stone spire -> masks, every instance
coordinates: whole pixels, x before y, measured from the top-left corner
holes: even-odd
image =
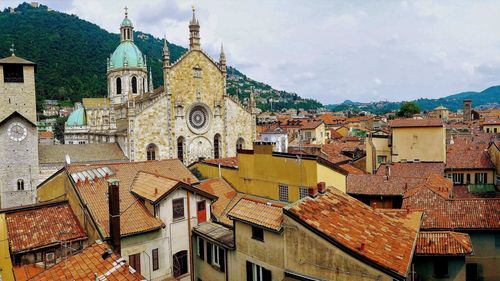
[[[196,18],[194,5],[192,8],[193,16],[191,20],[189,25],[190,37],[190,50],[199,50],[200,48],[200,36],[199,32],[200,30],[200,26],[198,21]]]
[[[163,61],[163,67],[166,67],[170,65],[170,61],[168,45],[167,42],[166,37],[164,37],[163,53],[162,57]]]
[[[153,81],[152,74],[152,70],[150,66],[149,73],[149,83],[148,88],[149,92],[153,92],[154,90]]]
[[[225,73],[227,71],[226,66],[226,59],[223,47],[223,45],[221,42],[221,49],[219,61],[219,64],[221,71]]]

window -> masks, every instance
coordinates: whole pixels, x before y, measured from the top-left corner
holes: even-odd
[[[194,68],[193,69],[193,77],[196,78],[201,78],[202,72],[201,68],[196,67]]]
[[[272,280],[272,276],[271,271],[264,268],[260,266],[247,261],[246,264],[246,271],[247,281],[270,281]]]
[[[22,179],[18,179],[17,182],[17,190],[20,191],[24,190],[24,180]]]
[[[304,187],[299,187],[299,197],[300,199],[304,198],[308,196],[308,188]]]
[[[497,133],[497,128],[495,128],[493,129],[494,133]]]
[[[208,263],[215,266],[219,268],[220,271],[224,272],[225,270],[225,254],[224,249],[218,246],[211,243],[207,242],[207,263]]]
[[[471,175],[470,174],[466,174],[466,183],[469,184],[471,183]]]
[[[478,281],[479,279],[478,268],[478,264],[474,263],[467,263],[466,266],[466,281]]]
[[[4,66],[3,64],[4,78],[4,82],[7,83],[22,83],[24,82],[23,69],[23,65],[13,64],[5,64]]]
[[[485,183],[487,182],[487,173],[476,173],[475,176],[475,182],[476,184]]]
[[[440,258],[434,261],[434,276],[440,278],[449,276],[448,275],[448,263],[446,259],[447,258]]]
[[[175,199],[172,201],[173,209],[173,220],[185,218],[184,217],[184,199],[182,198],[178,198],[180,199]]]
[[[159,261],[158,248],[152,250],[152,255],[153,271],[160,269],[159,268]]]
[[[214,137],[214,157],[215,159],[219,159],[220,157],[220,135],[218,134],[217,133]]]
[[[146,149],[147,151],[147,160],[156,160],[157,150],[157,146],[154,144],[149,144]]]
[[[212,245],[212,264],[220,267],[219,258],[219,247],[216,245],[212,244],[211,247]]]
[[[204,260],[204,240],[202,238],[198,237],[197,238],[197,255],[201,258],[199,259]]]
[[[260,241],[264,241],[264,230],[261,228],[254,226],[252,226],[252,239],[258,240]]]
[[[133,76],[131,80],[132,88],[132,93],[136,94],[137,92],[137,79],[134,75],[134,78]]]
[[[121,78],[119,77],[117,78],[116,79],[116,93],[117,95],[122,94],[122,87]]]
[[[312,138],[312,136],[311,132],[305,132],[305,139],[308,140]]]
[[[177,141],[177,156],[180,161],[183,162],[183,155],[184,155],[183,151],[184,145],[184,141],[183,137],[179,137]]]
[[[456,184],[463,184],[464,180],[464,174],[462,173],[453,173],[452,175],[453,183]]]
[[[129,255],[129,265],[139,273],[141,272],[140,254],[141,253],[137,253],[139,254]]]
[[[178,277],[188,273],[188,269],[187,252],[186,250],[178,252],[173,256],[173,265],[174,277]]]
[[[280,184],[279,187],[279,200],[282,201],[288,201],[288,187],[289,186]]]
[[[237,150],[245,148],[244,147],[244,139],[242,138],[238,138],[236,146]]]
[[[378,157],[377,155],[377,162],[378,164],[382,163],[386,163],[387,161],[387,156],[383,155],[379,155]]]
[[[160,204],[156,204],[158,205],[154,205],[154,216],[157,218],[161,217],[160,216]]]
[[[489,133],[490,133],[490,129],[488,128],[486,128],[486,132]]]

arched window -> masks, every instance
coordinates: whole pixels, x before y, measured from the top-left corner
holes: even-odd
[[[188,254],[186,250],[184,250],[176,253],[173,257],[173,269],[174,277],[178,277],[188,273]]]
[[[117,78],[116,79],[116,94],[118,94],[118,95],[122,93],[122,87],[121,78],[119,77]]]
[[[183,162],[184,158],[183,159],[184,151],[184,139],[183,137],[179,137],[177,140],[177,156],[180,161]]]
[[[243,138],[239,137],[241,138],[238,138],[236,145],[237,150],[239,149],[243,149],[244,147],[245,142]]]
[[[132,88],[132,93],[135,94],[137,93],[137,79],[134,75],[134,78],[133,76],[131,80]]]
[[[219,159],[220,157],[220,135],[218,134],[217,133],[214,137],[214,157],[215,159]]]
[[[24,190],[24,180],[22,179],[18,179],[17,182],[17,190],[20,191]]]
[[[158,149],[156,145],[154,144],[149,144],[146,149],[147,151],[147,160],[157,160]]]

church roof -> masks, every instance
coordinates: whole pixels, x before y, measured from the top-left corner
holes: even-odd
[[[84,108],[78,108],[71,113],[66,123],[67,126],[85,126],[87,123],[86,117],[85,110]]]
[[[3,64],[15,64],[30,65],[34,65],[36,64],[32,62],[22,58],[18,57],[14,55],[11,55],[11,56],[0,59],[0,65]]]
[[[122,22],[121,25],[121,27],[126,27],[124,26],[133,27],[133,25],[131,21],[128,17],[125,17]]]
[[[113,53],[111,57],[111,68],[122,68],[126,65],[131,68],[138,67],[144,67],[144,61],[142,53],[136,45],[131,41],[124,41],[120,43],[120,44]]]

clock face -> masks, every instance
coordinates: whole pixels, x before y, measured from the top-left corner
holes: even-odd
[[[9,136],[11,140],[20,142],[21,141],[25,139],[27,135],[27,129],[23,124],[16,122],[10,125],[8,129],[8,136]]]

